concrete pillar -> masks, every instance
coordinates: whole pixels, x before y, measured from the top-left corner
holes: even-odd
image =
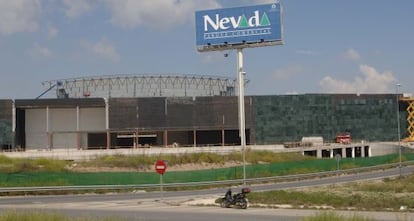
[[[137,148],[139,147],[139,130],[137,127],[135,133],[135,138],[134,147]]]
[[[78,106],[76,106],[76,126],[77,142],[77,149],[80,150],[81,148],[81,143],[80,126],[80,107]]]
[[[164,130],[164,147],[168,147],[168,131],[166,130]]]
[[[322,149],[318,149],[320,148],[316,149],[317,153],[316,156],[317,154],[317,158],[322,158]]]
[[[363,146],[361,146],[361,156],[362,158],[365,157],[365,147]]]
[[[48,149],[51,150],[52,150],[53,146],[53,142],[52,141],[53,137],[51,132],[47,132],[48,142]]]
[[[196,129],[194,129],[193,132],[193,145],[195,148],[197,143],[196,140],[197,138],[196,133]]]
[[[17,125],[16,119],[17,121],[16,116],[16,111],[15,102],[13,99],[12,104],[12,144],[11,148],[14,149],[16,148],[16,143],[17,139],[16,134],[16,123]]]
[[[223,127],[222,129],[222,134],[221,132],[222,136],[222,146],[225,146],[225,132]]]
[[[333,155],[333,151],[334,153],[333,149],[328,150],[330,151],[330,158],[331,158],[335,157]]]
[[[224,127],[225,121],[225,117],[226,116],[222,115],[222,146],[225,146],[225,132]]]
[[[49,106],[47,106],[46,109],[46,128],[47,144],[47,149],[50,150],[52,149],[52,135],[50,131],[50,121],[49,123],[50,119],[49,117],[50,115],[49,110]]]
[[[111,143],[111,139],[109,127],[109,102],[107,98],[104,98],[105,104],[105,127],[107,135],[107,149],[110,149]]]
[[[81,134],[79,131],[76,133],[77,137],[76,140],[77,138],[77,149],[80,150],[81,148]]]
[[[355,147],[350,148],[353,150],[351,152],[352,158],[355,158]]]
[[[346,147],[343,147],[342,150],[342,155],[341,153],[342,157],[342,158],[346,158],[347,157],[346,154]]]
[[[109,129],[108,128],[106,132],[107,136],[107,149],[110,149],[111,145],[111,138]]]

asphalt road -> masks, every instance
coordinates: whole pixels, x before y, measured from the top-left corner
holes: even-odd
[[[218,221],[222,220],[231,221],[249,221],[253,220],[268,221],[282,220],[285,221],[295,221],[316,214],[321,211],[313,210],[283,209],[249,208],[245,210],[234,208],[221,208],[217,206],[194,206],[178,203],[181,200],[177,198],[168,198],[163,201],[149,200],[126,200],[98,202],[73,202],[50,204],[45,204],[41,202],[32,202],[31,204],[19,205],[2,205],[0,210],[7,209],[16,209],[20,211],[26,210],[56,212],[66,214],[73,217],[98,217],[96,218],[112,217],[116,220],[156,221]],[[410,213],[398,212],[366,212],[344,211],[336,211],[342,215],[351,216],[357,214],[380,221],[409,220],[414,220],[414,215]]]
[[[251,208],[244,210],[232,208],[224,209],[219,207],[203,206],[184,206],[170,205],[166,203],[151,201],[153,202],[124,202],[98,203],[87,205],[87,208],[81,208],[74,204],[68,205],[64,209],[54,208],[60,206],[60,205],[44,208],[46,206],[37,206],[30,208],[18,208],[39,211],[50,211],[62,213],[75,217],[87,217],[91,216],[96,217],[115,217],[115,220],[120,220],[155,221],[171,221],[175,220],[180,221],[219,221],[223,220],[230,221],[265,220],[263,221],[286,220],[298,220],[298,214],[289,214],[293,211],[283,210],[263,209]]]
[[[195,220],[199,221],[230,220],[242,221],[253,220],[298,220],[302,217],[309,216],[318,212],[311,210],[277,209],[249,208],[246,210],[232,208],[228,209],[219,208],[218,206],[200,206],[188,205],[188,202],[205,198],[213,199],[225,194],[226,188],[205,190],[190,191],[164,192],[162,201],[160,192],[141,192],[120,194],[90,195],[39,196],[7,197],[0,197],[0,210],[8,209],[27,210],[39,210],[56,211],[73,216],[121,217],[127,220],[170,221],[176,221]],[[387,170],[325,178],[281,183],[251,186],[252,191],[261,191],[287,189],[314,186],[329,185],[337,183],[353,182],[360,180],[378,179],[400,175],[400,169],[396,168]],[[377,220],[414,220],[414,214],[407,213],[377,212],[357,212],[365,216],[371,217]],[[414,172],[414,167],[401,167],[402,175],[410,174]],[[342,211],[343,214],[353,216],[356,212],[350,212]]]

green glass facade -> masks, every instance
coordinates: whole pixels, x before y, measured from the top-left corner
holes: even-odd
[[[10,100],[0,100],[0,149],[7,148],[11,146],[12,144],[12,101]]]
[[[397,118],[397,106],[399,106],[401,138],[407,137],[407,102],[401,102],[397,105],[396,94],[303,94],[301,95],[284,95],[252,96],[246,97],[246,127],[249,131],[250,144],[279,144],[299,141],[304,137],[316,136],[322,137],[325,143],[334,142],[336,135],[341,132],[350,132],[354,141],[398,141]],[[136,127],[134,119],[137,119],[137,110],[140,117],[139,124],[150,130],[187,130],[191,131],[195,128],[205,130],[219,131],[219,139],[222,129],[231,130],[237,130],[238,126],[237,99],[233,96],[225,96],[221,97],[177,98],[156,98],[134,99],[127,98],[111,99],[109,107],[110,112],[109,117],[111,128],[123,129]],[[13,112],[13,100],[0,100],[0,147],[6,148],[13,144],[12,124]],[[90,105],[94,102],[104,109],[104,103],[102,99],[94,100],[89,99],[71,100],[16,100],[16,104],[23,106],[18,111],[17,118],[24,117],[24,107],[29,107],[34,104],[46,106],[50,103],[66,107],[76,106],[80,102]],[[24,120],[17,119],[17,135],[18,139],[24,139],[24,134],[20,137],[18,131],[25,127]]]
[[[346,94],[305,94],[303,95],[254,96],[255,122],[255,140],[257,144],[269,144],[299,141],[304,137],[313,136],[322,136],[325,142],[333,142],[337,133],[342,132],[350,132],[354,141],[362,140],[369,141],[392,141],[398,139],[397,124],[397,107],[395,94],[366,95]],[[401,136],[405,138],[407,125],[405,120],[406,116],[406,111],[400,109],[401,129]]]

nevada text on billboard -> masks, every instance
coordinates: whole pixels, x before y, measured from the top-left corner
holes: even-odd
[[[223,50],[240,47],[250,47],[254,44],[253,46],[263,46],[271,44],[282,44],[282,21],[281,16],[282,12],[280,1],[273,4],[259,5],[255,6],[220,9],[200,11],[196,12],[196,41],[199,51],[214,50]]]

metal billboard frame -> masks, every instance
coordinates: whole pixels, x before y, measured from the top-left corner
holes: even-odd
[[[198,52],[218,51],[245,48],[249,48],[279,45],[283,45],[283,8],[279,0],[274,3],[251,6],[229,8],[198,11],[195,14],[196,42]]]
[[[243,68],[243,48],[247,48],[267,46],[280,45],[284,44],[283,39],[283,8],[279,0],[277,0],[273,3],[269,4],[243,7],[199,11],[195,13],[196,37],[197,50],[200,52],[229,50],[236,49],[237,53],[238,92],[239,135],[243,157],[243,185],[246,185],[246,146],[245,123],[244,84],[244,78],[246,73]],[[214,41],[208,42],[204,41],[205,37],[201,38],[201,34],[206,37],[207,22],[216,31],[212,33],[208,32],[207,37],[227,38],[227,41]],[[223,12],[224,16],[231,16],[231,13],[238,12],[238,17],[225,17],[220,19],[219,12]],[[203,27],[201,27],[200,20],[204,13],[204,18]],[[208,15],[215,14],[215,21]],[[263,14],[260,16],[259,8],[264,10]],[[277,29],[278,33],[272,33],[273,28]],[[277,16],[269,14],[274,12],[278,15]],[[245,15],[250,15],[249,20]],[[277,20],[273,23],[272,18]],[[272,23],[279,26],[272,26]],[[225,31],[218,31],[219,28]],[[249,36],[250,32],[253,37]],[[228,39],[233,40],[228,42]]]

